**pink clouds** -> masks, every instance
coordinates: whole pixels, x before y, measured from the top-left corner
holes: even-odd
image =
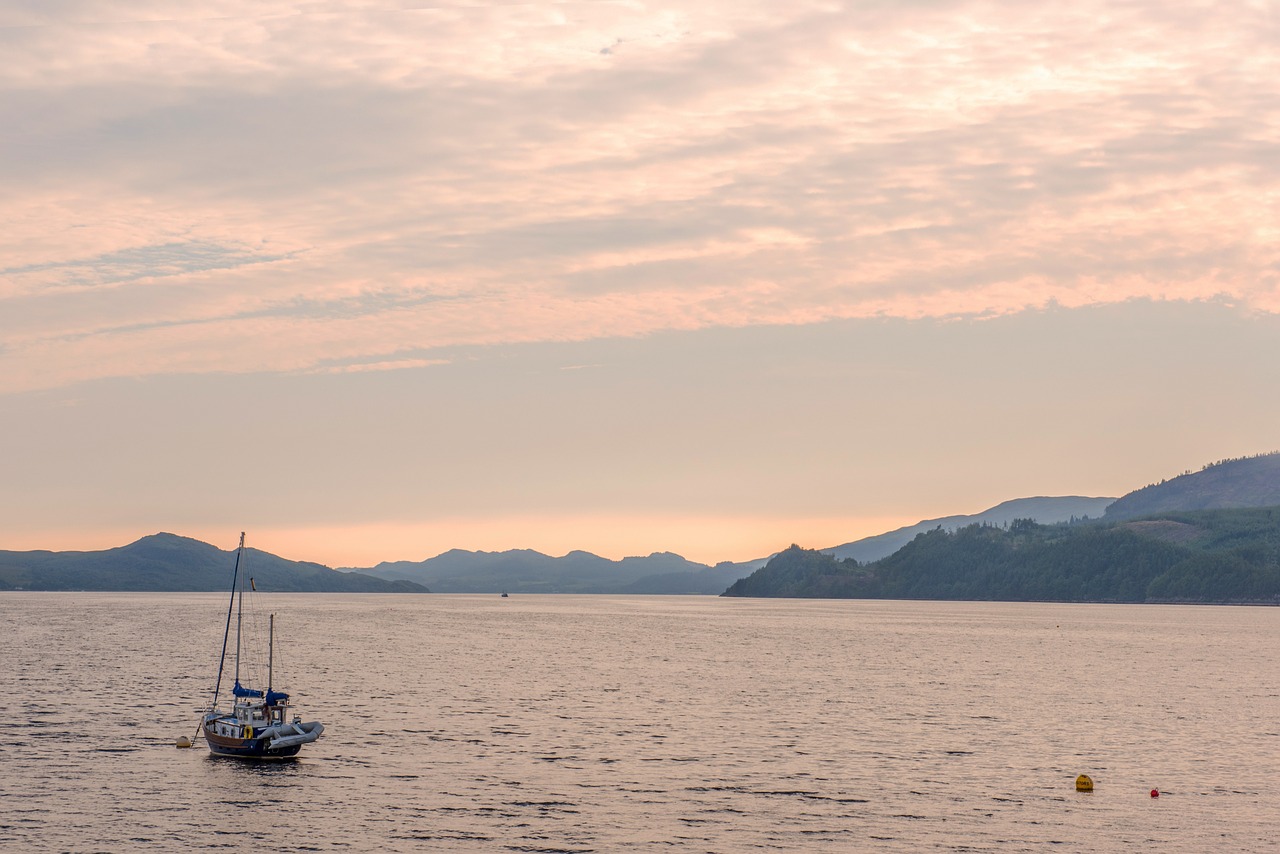
[[[432,349],[463,345],[642,335],[658,331],[878,316],[992,315],[1055,302],[1068,307],[1145,298],[1199,300],[1223,296],[1260,311],[1280,311],[1280,179],[1273,163],[1280,136],[1276,26],[1263,8],[931,3],[839,9],[828,4],[707,4],[679,12],[640,4],[454,5],[452,4],[65,4],[9,22],[0,98],[20,120],[0,139],[8,197],[0,202],[0,391],[21,391],[104,377],[159,373],[347,370],[433,364]]]

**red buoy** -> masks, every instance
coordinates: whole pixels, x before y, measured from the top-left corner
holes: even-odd
[[[1150,798],[1157,798],[1161,795],[1158,789],[1153,788],[1150,792]]]

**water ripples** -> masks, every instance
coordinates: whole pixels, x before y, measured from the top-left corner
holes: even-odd
[[[208,653],[220,642],[222,598],[200,594],[26,594],[0,594],[0,614],[11,651],[0,661],[0,848],[59,851],[168,850],[265,846],[284,851],[504,851],[555,854],[629,851],[961,851],[1130,850],[1160,846],[1174,850],[1267,851],[1280,845],[1272,817],[1280,783],[1276,767],[1280,706],[1273,670],[1280,643],[1280,609],[857,602],[775,602],[666,597],[268,596],[288,655],[290,684],[305,718],[324,721],[327,734],[292,763],[245,763],[172,747],[175,736],[191,734],[212,682]],[[1087,797],[1071,790],[1080,772],[1094,776],[1098,789]]]

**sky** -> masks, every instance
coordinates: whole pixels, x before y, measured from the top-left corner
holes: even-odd
[[[451,548],[586,550],[612,558],[671,550],[702,562],[758,558],[794,542],[818,548],[1027,495],[1117,495],[1220,459],[1280,449],[1280,9],[1274,3],[1026,2],[363,2],[0,0],[0,549],[98,549],[166,530],[233,549],[242,529],[256,548],[338,567],[427,558]]]

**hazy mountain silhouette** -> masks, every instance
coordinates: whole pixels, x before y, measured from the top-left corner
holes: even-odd
[[[1251,457],[1227,460],[1207,465],[1198,472],[1190,472],[1135,490],[1116,500],[1106,511],[1106,519],[1129,519],[1176,511],[1280,506],[1280,452]]]
[[[708,566],[666,551],[614,561],[580,550],[555,558],[530,549],[495,552],[450,551],[428,560],[385,562],[371,568],[334,570],[316,563],[291,561],[256,549],[247,549],[249,571],[261,590],[332,592],[426,592],[427,588],[450,593],[582,593],[717,594],[766,565],[770,558]],[[1074,496],[1021,498],[1004,502],[981,513],[938,518],[818,551],[838,560],[853,559],[863,564],[888,558],[926,531],[952,532],[974,525],[1005,528],[1018,518],[1046,525],[1083,519],[1123,520],[1179,511],[1280,506],[1280,452],[1242,459],[1226,460],[1132,492],[1119,499]],[[235,554],[193,539],[162,532],[118,548],[90,552],[0,551],[0,589],[209,591],[226,589]],[[1175,529],[1165,524],[1146,533]]]
[[[0,551],[0,589],[123,591],[229,591],[236,554],[194,539],[160,532],[121,547],[98,551]],[[241,569],[254,579],[259,592],[429,592],[419,584],[338,572],[316,563],[290,561],[260,550],[247,548]]]
[[[1101,518],[1082,519],[1083,504],[1071,510],[1068,524],[1037,524],[1031,512],[1042,499],[1009,502],[992,509],[1014,520],[980,514],[956,525],[957,517],[929,522],[870,540],[881,550],[872,560],[856,559],[848,546],[812,552],[793,545],[748,577],[735,582],[724,595],[737,596],[904,598],[1087,601],[1278,602],[1280,593],[1280,453],[1223,462],[1130,493],[1110,504]],[[899,548],[887,537],[914,534]]]
[[[896,552],[920,533],[940,527],[947,531],[953,531],[971,524],[1007,525],[1015,519],[1031,519],[1042,524],[1051,524],[1084,518],[1099,518],[1116,498],[1065,496],[1061,497],[1033,497],[1009,500],[977,514],[951,516],[922,521],[916,524],[830,548],[819,549],[839,559],[852,558],[860,562],[874,561]]]
[[[360,574],[391,580],[412,580],[440,593],[590,593],[717,594],[740,575],[691,561],[673,553],[661,552],[644,557],[628,557],[615,561],[583,551],[572,551],[562,557],[554,557],[532,550],[512,550],[500,552],[468,551],[455,549],[423,561],[383,562],[372,568],[352,570]]]
[[[769,556],[745,562],[721,562],[712,567],[666,552],[614,561],[583,551],[574,551],[558,558],[535,551],[518,549],[499,552],[452,550],[426,560],[385,562],[371,568],[343,569],[381,578],[412,580],[441,593],[534,593],[719,594],[731,583],[749,575],[769,562]],[[1098,516],[1113,498],[1049,497],[1010,500],[979,514],[955,516],[925,521],[905,528],[824,550],[840,557],[857,556],[862,562],[894,552],[920,531],[939,527],[953,529],[978,521],[1001,525],[1020,517],[1050,523],[1087,515]]]
[[[938,528],[920,534],[893,555],[865,564],[793,546],[773,558],[764,568],[730,586],[724,596],[810,598],[917,599],[988,601],[1145,602],[1280,604],[1280,507],[1178,511],[1133,521],[1098,520],[1045,526],[1020,518],[1007,527],[975,524],[951,532]]]

